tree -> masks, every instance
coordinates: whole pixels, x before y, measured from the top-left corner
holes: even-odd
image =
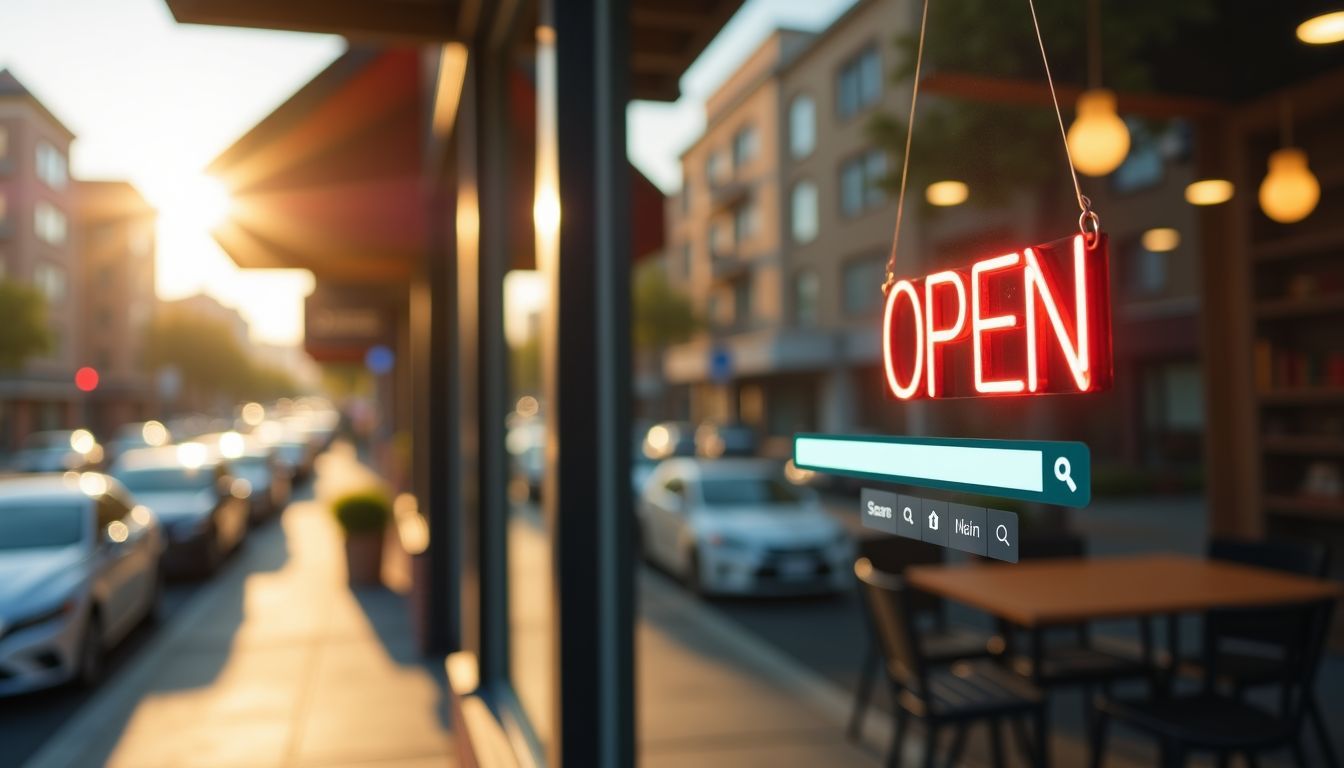
[[[0,281],[0,370],[13,371],[21,369],[29,359],[48,353],[52,348],[54,340],[48,322],[48,313],[45,294],[31,286],[6,279]]]
[[[156,316],[150,330],[147,361],[153,370],[172,365],[179,371],[187,398],[198,398],[204,401],[220,398],[241,399],[268,399],[297,393],[297,386],[285,371],[255,363],[226,322],[182,307],[169,307],[161,310]]]
[[[636,347],[655,350],[687,340],[702,326],[695,313],[689,298],[672,287],[667,279],[664,265],[657,261],[650,261],[636,268],[633,289],[633,336]]]
[[[931,99],[922,93],[917,111],[907,194],[909,200],[923,199],[914,191],[937,179],[955,178],[967,181],[978,201],[992,204],[1033,189],[1045,210],[1071,205],[1072,192],[1056,120],[1052,109],[1019,105]],[[954,3],[930,3],[922,72],[942,71],[1045,82],[1041,57],[1026,1],[960,0]],[[1129,0],[1102,4],[1103,85],[1119,92],[1150,88],[1155,74],[1146,52],[1173,40],[1183,24],[1212,18],[1211,0]],[[1035,4],[1055,83],[1083,84],[1088,50],[1087,19],[1088,3],[1077,0],[1040,0]],[[868,125],[874,142],[889,149],[896,163],[886,185],[894,189],[899,183],[899,169],[905,141],[906,118],[880,114]],[[918,29],[894,39],[899,64],[891,75],[907,89],[914,72]],[[1073,104],[1061,104],[1067,126]]]

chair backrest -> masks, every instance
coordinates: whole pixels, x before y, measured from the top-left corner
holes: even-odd
[[[917,540],[893,536],[879,536],[860,540],[856,546],[856,559],[867,559],[875,570],[887,574],[902,575],[907,567],[915,565],[938,565],[945,561],[945,550],[941,547]],[[918,615],[932,615],[938,622],[943,620],[944,601],[936,596],[920,592],[914,592],[909,596],[911,613]]]
[[[927,689],[926,666],[919,639],[910,608],[910,592],[903,577],[877,570],[867,558],[861,558],[855,562],[855,574],[859,585],[870,626],[889,675],[904,688],[923,698]]]
[[[1282,608],[1221,609],[1209,612],[1205,618],[1205,633],[1215,641],[1213,650],[1225,643],[1239,641],[1258,644],[1285,656],[1297,656],[1305,638],[1300,636],[1308,631],[1298,608]],[[1210,541],[1208,552],[1209,558],[1324,579],[1329,566],[1329,549],[1321,543],[1280,540],[1252,540],[1225,538],[1216,538]]]

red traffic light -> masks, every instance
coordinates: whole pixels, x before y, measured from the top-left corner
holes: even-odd
[[[78,389],[84,392],[91,392],[95,390],[99,383],[99,375],[95,368],[85,366],[77,370],[75,376],[75,384]]]

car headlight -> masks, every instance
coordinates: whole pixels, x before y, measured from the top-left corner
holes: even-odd
[[[6,622],[0,629],[0,637],[72,615],[77,607],[77,602],[74,598],[70,598],[51,608],[28,614],[13,622]]]

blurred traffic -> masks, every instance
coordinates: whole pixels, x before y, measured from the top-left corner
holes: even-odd
[[[104,677],[107,655],[139,626],[153,621],[159,613],[165,581],[209,579],[246,541],[250,530],[276,518],[290,500],[294,486],[309,477],[314,458],[329,446],[341,424],[341,413],[326,399],[309,397],[268,403],[247,402],[222,414],[194,413],[122,424],[100,436],[85,428],[34,432],[23,440],[19,449],[3,459],[4,472],[0,479],[0,697],[63,685],[94,686]]]

